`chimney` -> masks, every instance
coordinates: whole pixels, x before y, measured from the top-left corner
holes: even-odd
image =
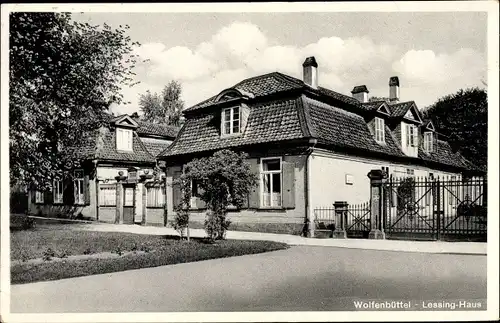
[[[359,102],[364,103],[368,102],[368,94],[369,92],[366,86],[367,85],[362,85],[358,86],[355,86],[351,92],[353,97],[359,101]]]
[[[306,58],[306,59],[302,65],[303,65],[303,79],[304,83],[311,87],[316,89],[318,85],[318,80],[317,69],[318,65],[316,61],[314,56],[313,56]]]
[[[399,92],[399,78],[396,76],[392,76],[394,77],[390,77],[389,84],[389,98],[390,102],[398,102],[399,100],[400,93]]]

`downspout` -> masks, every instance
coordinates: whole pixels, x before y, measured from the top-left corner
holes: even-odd
[[[306,210],[307,232],[307,236],[314,237],[314,228],[315,230],[314,218],[312,218],[313,213],[310,207],[311,203],[310,202],[310,186],[311,180],[310,173],[309,168],[310,170],[310,163],[311,155],[317,143],[317,139],[312,138],[308,141],[310,145],[307,150],[306,160],[305,173],[305,204]]]

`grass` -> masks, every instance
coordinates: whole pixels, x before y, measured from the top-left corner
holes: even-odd
[[[287,244],[267,241],[227,240],[221,241],[211,244],[202,239],[194,239],[189,243],[176,237],[140,235],[116,232],[100,232],[68,230],[66,226],[53,226],[39,227],[35,230],[19,231],[11,232],[11,260],[17,260],[43,258],[49,253],[60,255],[78,255],[89,254],[89,248],[93,249],[91,253],[142,250],[147,253],[129,253],[120,257],[103,259],[88,259],[57,261],[47,261],[36,263],[29,263],[23,262],[11,265],[11,284],[18,284],[116,272],[121,271],[219,258],[259,253],[277,250],[286,249]]]

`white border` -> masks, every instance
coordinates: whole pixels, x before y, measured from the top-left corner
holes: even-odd
[[[499,225],[498,218],[498,191],[498,127],[490,126],[488,136],[489,194],[492,198],[488,209],[490,213],[488,237],[488,273],[487,300],[488,310],[484,312],[272,312],[260,313],[254,312],[234,313],[111,313],[99,314],[95,313],[83,314],[10,314],[10,288],[9,253],[10,245],[9,241],[8,190],[2,189],[1,197],[1,275],[1,293],[0,297],[2,313],[1,321],[10,322],[153,322],[167,321],[180,322],[191,322],[195,321],[218,322],[240,321],[245,322],[264,321],[358,321],[362,320],[385,321],[400,321],[401,319],[442,321],[453,320],[461,321],[474,320],[498,319],[498,230]],[[230,3],[220,4],[200,3],[178,4],[154,4],[154,11],[175,13],[188,12],[370,12],[460,12],[476,11],[488,12],[488,97],[490,125],[496,125],[499,104],[498,89],[499,52],[498,35],[499,18],[497,1],[460,1],[456,2],[434,1],[430,2],[369,2],[327,3]],[[11,4],[2,6],[2,26],[1,30],[2,40],[1,59],[2,67],[8,66],[8,14],[12,11],[132,12],[151,12],[152,4]],[[9,186],[8,125],[8,68],[2,68],[1,73],[1,107],[1,174],[2,188]]]

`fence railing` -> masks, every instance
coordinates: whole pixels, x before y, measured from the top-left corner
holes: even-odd
[[[370,229],[370,205],[369,201],[364,203],[347,205],[347,211],[344,215],[345,217],[344,226],[348,236],[355,237],[362,237],[367,236]],[[316,229],[325,230],[335,230],[338,220],[335,211],[335,206],[329,207],[319,207],[314,209],[315,223]]]

